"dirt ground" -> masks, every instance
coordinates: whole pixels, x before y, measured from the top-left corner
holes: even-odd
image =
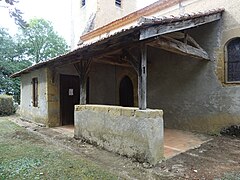
[[[128,158],[117,155],[95,147],[84,142],[66,136],[50,129],[35,124],[22,121],[17,117],[13,116],[7,118],[10,120],[25,128],[36,136],[40,136],[42,140],[52,144],[56,147],[63,149],[75,154],[77,156],[82,157],[90,161],[122,179],[196,179],[219,179],[240,180],[240,139],[218,136],[213,136],[211,141],[205,143],[197,148],[178,155],[170,159],[162,161],[154,167],[151,167],[146,164],[142,164]]]

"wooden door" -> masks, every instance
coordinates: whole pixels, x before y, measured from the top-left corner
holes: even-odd
[[[135,106],[134,105],[134,101],[133,86],[131,79],[127,76],[125,76],[121,81],[120,83],[119,92],[120,106],[131,107]]]
[[[74,124],[74,105],[79,104],[80,88],[80,81],[78,76],[68,75],[60,75],[60,103],[61,119],[62,125],[69,125]]]

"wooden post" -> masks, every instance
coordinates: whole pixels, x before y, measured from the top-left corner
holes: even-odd
[[[85,78],[81,78],[80,76],[80,100],[79,104],[81,105],[85,105],[86,103],[86,79]]]
[[[81,105],[85,105],[86,103],[87,96],[86,94],[86,90],[87,78],[89,73],[90,67],[92,60],[93,59],[89,59],[86,61],[81,60],[80,63],[76,64],[74,64],[75,68],[77,71],[79,75],[80,83],[80,95],[79,104]]]
[[[141,52],[140,67],[138,75],[138,93],[139,109],[144,110],[146,110],[147,106],[147,47],[146,45],[142,45],[141,48]]]

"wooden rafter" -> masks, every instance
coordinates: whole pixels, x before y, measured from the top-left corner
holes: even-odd
[[[194,47],[188,44],[172,38],[167,36],[160,36],[158,39],[150,43],[148,43],[148,45],[159,48],[175,53],[192,57],[199,59],[210,60],[210,59],[207,52],[201,48]]]

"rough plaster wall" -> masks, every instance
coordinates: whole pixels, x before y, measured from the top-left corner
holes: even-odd
[[[51,70],[52,69],[47,69],[47,86],[48,112],[48,121],[47,126],[50,127],[60,126],[60,95],[59,76],[56,72]]]
[[[224,87],[218,78],[216,71],[217,58],[216,57],[219,45],[221,32],[221,22],[213,23],[190,30],[190,33],[210,55],[212,61],[202,61],[171,53],[165,51],[152,48],[149,48],[149,59],[151,63],[148,68],[148,107],[153,108],[159,108],[164,110],[164,121],[166,127],[193,130],[203,132],[218,133],[221,128],[233,124],[240,123],[240,113],[239,109],[240,105],[240,88],[236,86],[234,87]]]
[[[99,104],[114,105],[116,101],[115,92],[116,87],[115,82],[116,78],[115,73],[116,70],[114,66],[98,64],[94,64],[91,68],[90,77],[90,99],[89,99],[91,104]]]
[[[71,65],[66,65],[56,68],[56,74],[57,74],[60,75],[58,74],[72,75],[76,75],[77,77],[78,74],[74,66],[70,64]]]
[[[47,104],[47,100],[46,89],[47,89],[46,82],[46,78],[47,74],[45,68],[43,68],[31,72],[27,74],[23,74],[21,77],[21,96],[20,113],[23,118],[29,120],[44,124],[46,124],[48,116]],[[33,107],[32,102],[32,86],[31,81],[32,83],[32,78],[38,78],[38,107]]]
[[[97,12],[97,0],[87,0],[85,6],[81,7],[81,1],[76,1],[75,4],[74,8],[76,12],[77,12],[74,20],[77,27],[76,26],[76,31],[82,33],[87,25],[90,17]],[[78,37],[78,41],[80,36]]]
[[[77,77],[77,73],[73,65],[64,65],[64,66],[56,68],[54,71],[51,69],[47,69],[47,75],[48,79],[47,83],[47,87],[48,107],[48,121],[47,126],[52,127],[61,125],[60,118],[60,74],[69,75],[76,75]]]
[[[89,76],[90,78],[90,103],[93,104],[117,105],[119,105],[119,87],[121,79],[126,75],[129,76],[133,83],[134,89],[134,105],[137,106],[137,76],[135,72],[134,72],[132,68],[115,66],[112,65],[102,64],[97,63],[92,65]]]
[[[163,120],[162,116],[163,114],[162,110],[151,110],[143,111],[136,108],[131,108],[115,106],[93,105],[81,105],[79,106],[75,106],[75,127],[74,134],[75,138],[83,138],[89,142],[95,144],[108,150],[125,156],[134,158],[141,162],[148,162],[154,165],[160,161],[163,157],[164,152],[163,151],[164,147],[163,142]]]
[[[115,4],[115,0],[98,0],[97,5],[97,11],[95,24],[95,28],[97,28],[107,24],[128,14],[136,10],[137,8],[137,0],[122,0],[122,5],[121,7],[117,7]]]

